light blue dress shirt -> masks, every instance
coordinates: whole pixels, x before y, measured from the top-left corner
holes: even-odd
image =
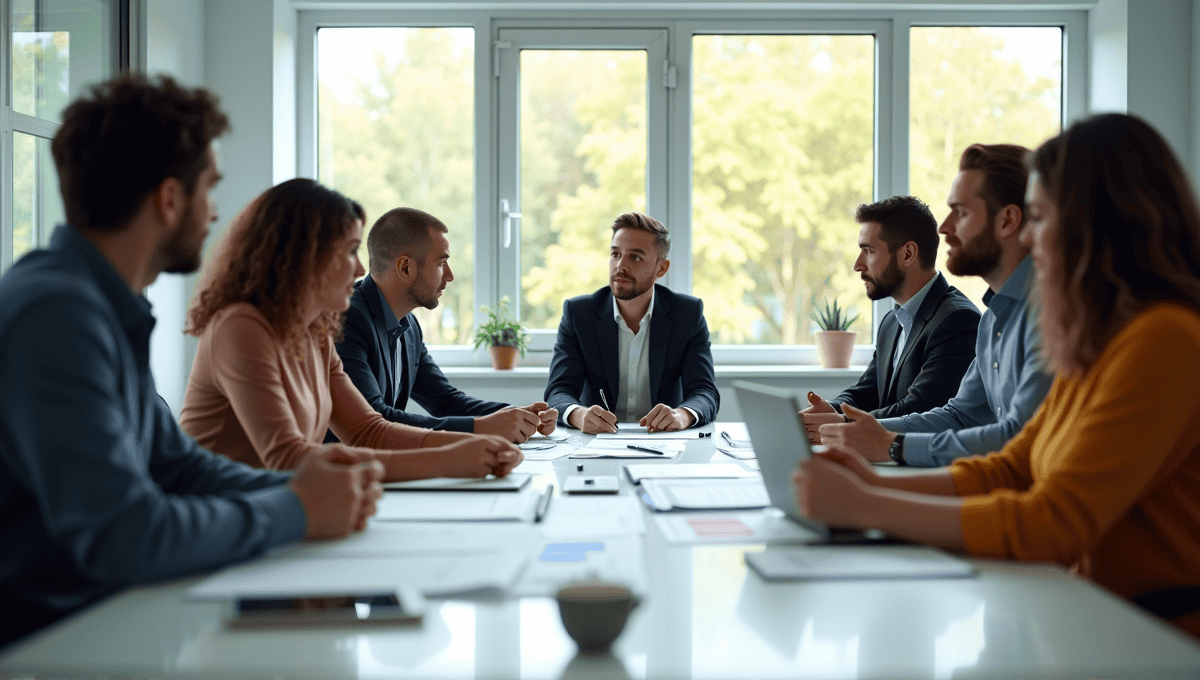
[[[890,373],[889,379],[895,376],[909,337],[909,330],[912,326],[912,322],[915,315],[919,310],[933,284],[939,278],[936,270],[927,283],[904,304],[896,304],[895,313],[901,329],[899,334],[894,353],[892,364],[893,369]]]
[[[1041,405],[1052,383],[1052,377],[1042,369],[1036,321],[1029,314],[1029,300],[1034,272],[1031,260],[1027,255],[998,292],[983,299],[988,308],[981,318],[976,343],[976,358],[968,369],[957,394],[945,406],[923,413],[880,420],[881,424],[890,431],[905,433],[904,456],[909,465],[930,467],[946,465],[959,458],[998,450],[1021,429]]]

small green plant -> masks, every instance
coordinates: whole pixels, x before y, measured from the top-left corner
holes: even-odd
[[[508,296],[503,296],[499,301],[497,309],[493,310],[484,304],[479,309],[488,316],[487,322],[479,327],[475,335],[475,350],[484,345],[491,347],[513,347],[518,349],[523,358],[531,338],[519,323],[512,315],[508,307],[509,301]]]
[[[813,311],[810,316],[818,325],[822,331],[846,331],[858,319],[858,314],[849,315],[846,311],[841,309],[836,300],[825,302],[824,308]]]

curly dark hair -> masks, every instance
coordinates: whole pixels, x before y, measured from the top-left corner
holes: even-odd
[[[168,178],[177,178],[190,196],[194,191],[200,175],[210,162],[210,142],[231,129],[228,118],[219,107],[218,97],[206,89],[184,87],[168,76],[149,77],[132,71],[96,85],[64,110],[62,123],[51,144],[67,221],[76,228],[118,230],[130,221],[149,194]]]
[[[305,334],[312,333],[339,338],[342,325],[341,313],[324,312],[307,328],[302,327],[302,313],[310,290],[333,257],[335,243],[349,232],[355,220],[365,221],[365,211],[357,202],[310,179],[292,179],[269,189],[253,201],[231,224],[221,256],[210,263],[214,273],[197,294],[188,315],[188,333],[199,337],[218,311],[241,301],[251,304],[264,316],[274,332],[283,342],[297,346]]]
[[[1082,120],[1040,146],[1027,161],[1058,210],[1058,226],[1052,233],[1054,274],[1038,278],[1041,297],[1040,322],[1047,358],[1053,369],[1068,375],[1086,374],[1112,338],[1137,314],[1155,302],[1172,301],[1200,311],[1200,212],[1186,172],[1162,136],[1140,118],[1121,114],[1105,114]]]

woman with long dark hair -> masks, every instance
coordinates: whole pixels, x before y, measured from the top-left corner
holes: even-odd
[[[802,464],[794,477],[800,507],[813,518],[839,525],[879,528],[901,537],[987,557],[1059,562],[1200,637],[1200,374],[1200,213],[1186,173],[1161,136],[1140,119],[1113,113],[1084,120],[1042,145],[1032,156],[1027,205],[1030,216],[1023,237],[1034,255],[1044,356],[1057,377],[1048,397],[1030,423],[998,453],[958,461],[943,470],[912,477],[881,477],[855,451],[833,450]]]
[[[295,468],[306,455],[321,449],[328,428],[344,443],[331,445],[368,453],[384,464],[386,480],[504,475],[523,459],[518,448],[499,437],[429,430],[390,422],[373,410],[345,373],[333,344],[340,334],[342,313],[347,309],[355,280],[365,273],[357,255],[365,219],[363,208],[343,195],[308,179],[293,179],[277,185],[258,197],[237,217],[209,263],[189,315],[188,332],[200,338],[182,409],[181,426],[204,447],[252,465],[281,469]]]

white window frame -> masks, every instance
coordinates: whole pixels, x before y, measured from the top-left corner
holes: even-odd
[[[673,265],[665,283],[674,289],[689,293],[692,282],[691,235],[691,45],[694,34],[872,34],[876,37],[874,173],[874,200],[909,192],[909,115],[910,29],[915,26],[1054,26],[1063,28],[1062,91],[1062,127],[1087,114],[1087,14],[1085,10],[1050,10],[940,9],[935,2],[928,9],[864,10],[733,10],[683,6],[670,10],[606,9],[517,8],[505,2],[502,9],[391,10],[319,9],[299,11],[297,147],[298,176],[317,177],[316,31],[325,27],[382,26],[421,27],[473,27],[475,34],[475,164],[474,299],[477,304],[494,304],[504,293],[517,300],[511,272],[520,262],[501,262],[502,257],[519,257],[519,248],[503,253],[498,187],[513,180],[501,176],[497,117],[500,105],[495,44],[501,29],[653,28],[667,30],[667,61],[677,69],[677,86],[667,90],[667,203],[663,218],[672,227]],[[817,364],[817,352],[813,345],[713,345],[714,360],[718,365]],[[488,365],[487,355],[468,346],[430,346],[437,361],[448,366]],[[548,365],[555,335],[554,330],[535,330],[527,365]],[[863,365],[870,360],[875,332],[889,307],[886,300],[874,303],[872,337],[855,349],[854,363]]]

